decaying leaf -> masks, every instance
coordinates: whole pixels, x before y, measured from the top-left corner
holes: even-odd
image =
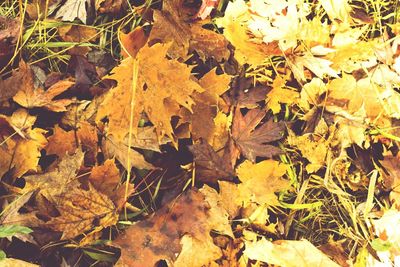
[[[118,237],[114,244],[121,248],[120,266],[152,266],[160,260],[165,260],[175,266],[201,266],[210,264],[222,255],[219,248],[214,245],[209,231],[215,230],[224,235],[232,236],[232,232],[228,222],[228,216],[224,210],[215,202],[218,198],[217,192],[211,188],[207,188],[202,191],[192,190],[185,193],[177,199],[157,212],[154,216],[131,227],[123,234]],[[202,248],[202,257],[197,257],[198,251],[190,248]]]
[[[52,218],[46,225],[53,230],[63,232],[61,239],[67,239],[72,238],[89,230],[94,227],[99,226],[103,228],[113,225],[117,222],[118,218],[114,204],[107,196],[97,191],[89,184],[89,190],[85,190],[80,188],[74,188],[64,194],[57,196],[55,201],[59,204],[54,207],[60,212],[60,216]]]
[[[240,109],[236,109],[235,115],[233,120],[232,129],[232,137],[240,151],[245,157],[255,163],[256,157],[266,157],[270,158],[281,153],[280,149],[272,145],[266,144],[281,139],[284,126],[282,122],[276,123],[270,120],[260,126],[258,126],[267,113],[261,109],[253,109],[249,111],[243,116]]]

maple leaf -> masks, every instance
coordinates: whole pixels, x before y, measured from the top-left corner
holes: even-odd
[[[196,177],[201,181],[207,183],[216,183],[217,180],[233,180],[233,171],[231,166],[228,161],[220,157],[208,143],[201,140],[201,142],[193,145],[188,149],[193,153],[196,171]]]
[[[97,38],[97,30],[92,27],[80,25],[66,25],[58,28],[58,31],[62,39],[67,42],[73,42],[81,44],[86,43],[93,41]],[[69,54],[78,55],[84,55],[88,53],[91,49],[90,47],[79,46],[69,49]]]
[[[281,104],[288,104],[290,105],[296,103],[296,101],[299,95],[298,92],[291,90],[285,88],[285,79],[278,77],[274,80],[272,87],[273,87],[271,91],[267,94],[267,98],[266,102],[269,109],[271,109],[274,114],[280,113],[281,109]]]
[[[264,262],[270,264],[288,267],[300,267],[317,266],[340,267],[337,263],[333,262],[329,257],[324,254],[308,241],[304,239],[299,241],[291,240],[279,240],[272,242],[262,238],[261,240],[250,242],[245,242],[246,248],[243,253],[250,259]]]
[[[80,168],[83,160],[84,155],[82,151],[78,149],[75,155],[70,155],[67,154],[63,157],[58,165],[52,170],[46,173],[24,176],[26,184],[24,191],[29,191],[33,190],[38,189],[40,194],[44,196],[47,200],[52,201],[57,197],[69,191],[69,189],[78,187],[80,182],[76,179],[76,175]]]
[[[36,226],[36,222],[39,221],[33,213],[19,213],[20,209],[30,200],[34,192],[33,190],[22,195],[16,197],[14,201],[13,201],[5,207],[0,218],[1,225],[15,225],[32,226],[32,225]]]
[[[175,60],[167,60],[166,55],[170,45],[157,44],[150,47],[146,46],[141,49],[137,55],[138,65],[137,92],[136,92],[133,117],[134,134],[137,133],[137,126],[143,110],[156,128],[158,136],[161,139],[165,134],[173,140],[173,131],[171,123],[171,117],[178,114],[180,104],[190,110],[194,102],[191,95],[194,91],[203,92],[204,90],[200,85],[191,78],[191,68]],[[129,129],[130,115],[130,104],[132,96],[131,89],[127,90],[126,88],[132,88],[132,71],[135,60],[131,57],[122,61],[122,64],[113,69],[113,74],[107,77],[117,81],[118,85],[107,93],[103,102],[99,108],[96,119],[98,121],[107,116],[109,120],[108,125],[108,134],[113,136],[118,140],[123,140],[128,133]],[[157,72],[154,72],[154,68],[157,68]]]
[[[186,58],[188,53],[196,51],[203,60],[210,57],[214,57],[218,61],[222,61],[222,59],[228,59],[230,54],[227,48],[228,43],[224,37],[224,36],[203,28],[201,22],[196,22],[188,23],[189,18],[187,10],[183,5],[184,1],[180,0],[172,0],[164,2],[162,11],[155,10],[153,15],[154,21],[153,27],[149,38],[150,42],[155,41],[160,41],[164,43],[172,42],[172,44],[168,51],[168,55],[174,58]]]
[[[114,204],[107,196],[96,191],[90,183],[88,191],[80,188],[74,188],[62,195],[58,195],[55,200],[56,204],[55,206],[60,213],[60,216],[52,218],[46,225],[53,230],[63,232],[61,239],[70,239],[89,230],[93,227],[98,225],[104,228],[116,224],[118,217]]]
[[[221,201],[232,218],[236,217],[241,207],[247,208],[251,203],[255,203],[260,206],[267,205],[280,205],[275,192],[285,190],[289,188],[289,182],[281,177],[287,172],[287,166],[276,161],[272,160],[267,160],[254,164],[247,160],[237,167],[236,172],[239,178],[242,183],[237,185],[229,182],[219,181]]]
[[[82,22],[86,24],[87,20],[87,16],[86,5],[88,3],[87,0],[67,0],[61,8],[57,11],[56,15],[57,19],[61,17],[63,21],[68,21],[72,22],[73,21],[77,18],[81,20]]]
[[[75,135],[74,131],[70,131],[68,132],[64,130],[58,126],[54,127],[54,131],[53,135],[48,138],[48,143],[45,149],[48,155],[49,154],[56,154],[58,157],[63,158],[66,153],[71,154],[72,154],[76,151],[77,147],[77,143],[75,139]]]
[[[382,175],[384,188],[387,190],[391,190],[390,195],[390,199],[392,203],[395,207],[400,207],[400,203],[399,199],[400,193],[400,171],[398,167],[400,164],[400,160],[399,156],[385,155],[384,159],[380,162],[384,168],[386,172],[381,172]]]
[[[2,131],[0,131],[0,140],[3,140],[0,149],[0,153],[2,156],[0,158],[0,177],[2,175],[11,169],[13,169],[13,177],[19,177],[29,171],[35,171],[38,167],[38,162],[41,155],[40,150],[46,146],[47,141],[44,135],[46,131],[39,128],[32,129],[32,126],[36,119],[35,117],[29,115],[27,111],[22,109],[14,112],[10,118],[0,114],[0,122]]]
[[[219,248],[214,245],[209,231],[215,230],[221,233],[229,236],[233,236],[228,220],[228,216],[222,207],[216,203],[220,197],[214,189],[207,187],[201,191],[191,190],[185,193],[175,201],[159,210],[154,216],[146,220],[140,222],[128,228],[126,232],[118,237],[113,243],[121,248],[121,256],[119,264],[132,267],[137,266],[152,266],[160,260],[165,260],[177,266],[199,266],[207,265],[217,259],[222,255]],[[203,256],[198,258],[196,254],[198,251],[189,248],[203,248],[202,252]]]
[[[268,157],[268,158],[281,153],[280,149],[266,143],[276,141],[282,138],[282,133],[284,129],[284,125],[282,122],[276,123],[270,120],[256,128],[267,113],[261,109],[254,109],[247,112],[245,116],[243,116],[239,108],[236,108],[232,126],[232,137],[238,148],[245,157],[253,162],[255,162],[257,156],[260,157]]]
[[[115,164],[115,160],[107,159],[103,165],[93,167],[90,175],[88,179],[96,190],[108,196],[112,196],[114,190],[120,182],[121,178],[119,171]]]
[[[22,106],[28,108],[43,107],[47,109],[55,112],[59,112],[66,111],[66,106],[70,104],[73,101],[66,99],[52,100],[54,98],[70,88],[74,83],[70,81],[60,81],[55,84],[45,91],[44,89],[40,88],[34,89],[33,74],[28,64],[25,64],[20,65],[21,71],[26,73],[22,81],[19,85],[19,91],[14,95],[13,100]]]

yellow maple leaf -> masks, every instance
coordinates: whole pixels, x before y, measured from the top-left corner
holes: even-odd
[[[281,104],[295,104],[299,95],[299,93],[295,91],[288,89],[285,88],[285,79],[283,79],[279,77],[277,77],[274,81],[272,86],[272,90],[267,94],[267,100],[266,100],[268,108],[271,109],[274,114],[280,113],[281,109]]]
[[[174,135],[171,123],[171,117],[177,115],[179,110],[179,105],[184,106],[190,111],[194,102],[191,96],[193,92],[203,92],[204,90],[191,76],[191,68],[175,60],[167,60],[166,55],[170,45],[156,44],[150,47],[146,46],[139,51],[136,59],[131,57],[124,59],[120,65],[114,68],[111,75],[106,78],[117,80],[118,85],[108,92],[98,110],[96,120],[99,121],[104,117],[108,117],[108,134],[113,136],[118,140],[122,141],[129,132],[130,116],[130,111],[132,96],[133,71],[135,63],[138,71],[136,91],[133,115],[134,134],[137,132],[137,126],[143,111],[146,113],[149,119],[154,125],[160,138],[166,135],[172,139]]]

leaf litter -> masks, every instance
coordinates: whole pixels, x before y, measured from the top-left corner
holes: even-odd
[[[400,239],[396,226],[400,222],[399,155],[400,84],[398,6],[391,0],[372,1],[234,0],[230,1],[216,0],[190,1],[185,0],[141,1],[102,0],[93,2],[84,0],[8,2],[0,3],[0,163],[1,193],[0,266],[376,266],[396,266],[399,261]]]

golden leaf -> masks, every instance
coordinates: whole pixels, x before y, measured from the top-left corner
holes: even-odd
[[[76,140],[74,131],[68,131],[68,132],[64,130],[57,125],[58,126],[55,126],[53,135],[48,138],[48,143],[45,149],[48,155],[53,154],[54,154],[61,158],[66,154],[66,153],[71,154],[76,151],[77,147],[77,140]]]
[[[74,188],[62,195],[58,196],[56,201],[57,205],[55,206],[60,213],[60,216],[52,218],[46,225],[53,230],[62,232],[63,234],[61,239],[68,239],[73,238],[87,231],[96,226],[100,226],[103,228],[113,225],[118,221],[118,214],[114,211],[116,211],[114,204],[107,196],[97,191],[89,184],[89,190],[85,190],[80,188]]]
[[[191,78],[191,68],[175,60],[167,60],[166,55],[170,45],[157,44],[151,47],[146,46],[141,49],[137,55],[138,69],[137,92],[136,91],[133,119],[134,133],[137,133],[137,126],[142,112],[144,111],[157,130],[158,137],[161,138],[165,135],[173,139],[173,131],[171,123],[171,117],[176,115],[179,110],[179,105],[186,107],[188,110],[192,110],[192,106],[194,102],[191,96],[193,92],[203,92],[204,90],[200,85]],[[120,65],[113,69],[113,73],[108,78],[116,80],[119,84],[107,93],[104,101],[99,108],[96,119],[98,121],[107,116],[109,120],[108,127],[108,134],[113,136],[119,141],[123,140],[128,133],[129,129],[130,115],[130,104],[132,96],[132,83],[133,67],[135,60],[132,58],[126,58]],[[157,68],[157,72],[153,71]]]

